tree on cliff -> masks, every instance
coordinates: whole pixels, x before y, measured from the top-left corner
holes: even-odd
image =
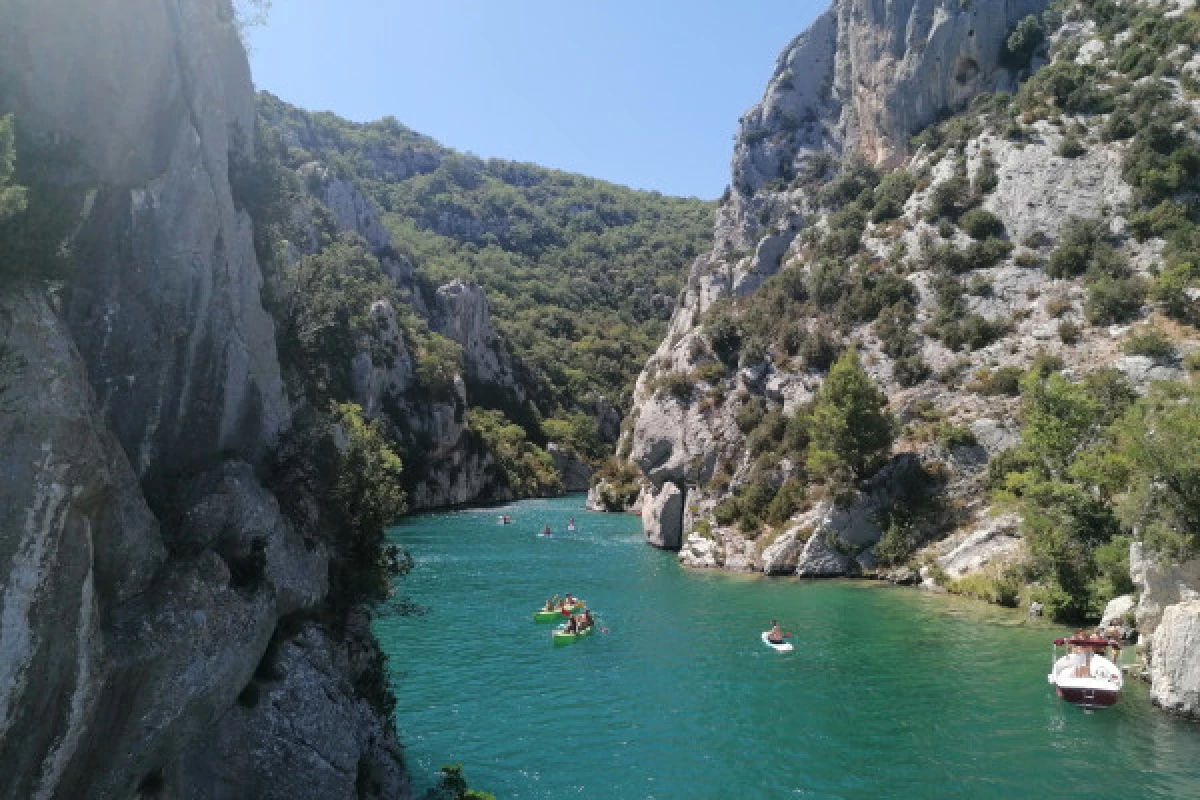
[[[890,452],[894,436],[893,420],[887,409],[887,398],[861,367],[856,350],[850,349],[834,365],[819,392],[811,417],[811,444],[809,454],[809,467],[814,476],[823,477],[834,485],[850,486],[854,482],[870,476],[883,464]]]

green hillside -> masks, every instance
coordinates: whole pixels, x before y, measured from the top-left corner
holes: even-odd
[[[529,390],[544,417],[576,406],[601,393],[624,408],[638,371],[663,336],[686,268],[710,241],[715,204],[694,199],[667,197],[533,165],[464,155],[445,148],[390,118],[363,126],[326,113],[308,114],[265,93],[260,94],[260,113],[289,143],[289,167],[319,159],[356,183],[378,204],[396,249],[414,262],[419,275],[433,287],[458,277],[479,283],[487,292],[495,324],[524,368]]]

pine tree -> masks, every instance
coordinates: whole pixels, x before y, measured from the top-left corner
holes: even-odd
[[[846,485],[867,478],[881,467],[889,454],[894,437],[893,419],[887,410],[887,398],[864,371],[855,351],[851,348],[835,363],[820,390],[813,410],[811,428],[812,442],[809,455],[809,467],[815,476],[823,476],[832,483]]]

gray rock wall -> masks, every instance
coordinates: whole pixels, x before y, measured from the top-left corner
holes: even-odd
[[[283,618],[325,608],[330,560],[319,537],[295,529],[250,466],[290,422],[270,319],[263,310],[249,215],[237,204],[239,166],[253,158],[253,89],[228,0],[9,0],[0,25],[0,109],[36,138],[69,143],[75,156],[51,177],[73,189],[82,215],[72,245],[76,271],[59,293],[7,286],[0,294],[0,629],[0,796],[16,798],[126,798],[168,787],[172,796],[258,796],[256,771],[286,771],[266,757],[267,724],[230,725],[230,711],[258,670]],[[275,725],[300,728],[298,704],[353,708],[336,731],[315,731],[294,745],[344,754],[379,790],[325,780],[327,765],[311,760],[286,764],[294,797],[406,797],[402,766],[390,722],[360,699],[353,658],[320,658],[321,675],[304,677],[301,661],[284,661],[280,680],[294,664],[303,701],[276,708]],[[220,774],[179,771],[214,736],[234,746],[244,760],[221,764]],[[338,652],[330,630],[310,633],[312,646]],[[152,514],[142,485],[163,493]],[[358,650],[371,653],[369,631]]]
[[[144,0],[133,5],[117,0],[12,0],[6,9],[0,49],[0,76],[7,87],[0,104],[33,134],[68,141],[77,149],[77,162],[65,176],[87,200],[75,248],[78,264],[65,296],[65,314],[102,407],[140,477],[157,467],[176,468],[228,449],[256,458],[289,419],[276,357],[273,326],[260,301],[261,274],[255,259],[249,216],[237,206],[229,178],[232,161],[253,159],[254,100],[247,62],[225,1],[207,0]]]

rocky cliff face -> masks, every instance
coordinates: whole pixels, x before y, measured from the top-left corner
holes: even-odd
[[[1157,92],[1163,113],[1195,104],[1174,78],[1127,81],[1119,57],[1136,46],[1131,31],[1114,36],[1069,3],[1065,19],[1050,18],[1047,45],[1028,47],[1024,60],[1001,57],[1019,20],[1047,9],[1047,2],[946,3],[838,1],[784,52],[762,102],[746,113],[733,159],[731,187],[718,213],[714,250],[694,263],[665,339],[638,380],[632,426],[621,446],[643,477],[642,519],[649,544],[679,551],[684,565],[805,576],[850,575],[877,567],[878,542],[900,509],[915,540],[930,543],[916,555],[928,584],[1003,576],[1031,557],[1020,518],[993,507],[988,464],[1021,441],[1018,387],[998,392],[981,385],[989,375],[1022,375],[1036,359],[1048,359],[1072,381],[1106,368],[1143,394],[1157,381],[1184,381],[1181,359],[1200,348],[1195,328],[1170,322],[1163,307],[1137,292],[1158,274],[1166,243],[1154,234],[1131,235],[1131,220],[1146,209],[1144,188],[1130,185],[1130,132],[1112,136],[1113,106],[1046,101],[1048,82],[1017,96],[1028,112],[1008,107],[1011,92],[1048,62],[1056,75],[1099,75],[1103,85]],[[866,372],[888,397],[900,431],[889,466],[862,486],[848,506],[813,491],[803,456],[780,455],[785,423],[815,400],[829,368],[821,347],[855,347]],[[1143,566],[1135,554],[1134,579],[1144,588],[1137,618],[1146,631],[1164,621],[1150,648],[1157,703],[1195,713],[1193,614],[1189,565]],[[1105,316],[1092,280],[1048,267],[1057,247],[1080,230],[1074,219],[1095,219],[1098,241],[1112,242],[1133,306],[1116,321]],[[910,180],[894,210],[847,211],[863,187],[844,188],[855,161]],[[1006,242],[959,229],[937,208],[955,185],[990,216]],[[730,506],[809,492],[771,525],[745,512],[735,525]],[[1161,52],[1162,72],[1195,82],[1195,41]],[[851,307],[863,286],[879,286],[892,273],[896,294],[865,315]],[[1136,353],[1127,345],[1132,331],[1169,330],[1170,347],[1157,354]],[[986,331],[969,343],[944,334],[949,313]],[[1129,14],[1187,15],[1193,3],[1133,4]],[[915,149],[908,138],[939,117],[957,115]],[[901,334],[870,319],[896,302]],[[948,269],[938,257],[963,258]],[[934,495],[908,493],[915,484]]]
[[[262,280],[253,253],[250,218],[237,207],[228,176],[233,160],[253,158],[254,96],[246,61],[229,22],[213,3],[146,3],[137,13],[141,47],[130,47],[131,33],[122,28],[131,10],[119,3],[11,3],[4,20],[4,64],[6,105],[33,134],[64,139],[78,148],[77,174],[70,176],[85,197],[76,243],[83,261],[65,296],[63,312],[88,368],[99,401],[138,474],[179,467],[227,449],[258,454],[289,419],[274,348],[273,327],[258,298]]]
[[[359,236],[393,285],[396,300],[380,297],[372,307],[373,334],[364,340],[352,364],[354,399],[371,418],[387,420],[396,438],[407,446],[410,462],[420,463],[420,478],[411,491],[411,507],[423,509],[513,498],[496,472],[494,456],[479,449],[469,434],[466,413],[469,405],[468,386],[475,387],[504,402],[519,406],[527,402],[526,390],[517,375],[509,348],[493,328],[488,300],[480,286],[457,279],[428,293],[419,283],[413,264],[394,249],[377,205],[352,181],[340,176],[318,159],[304,163],[297,172],[308,192],[290,212],[296,228],[304,233],[293,242],[292,259],[321,252],[325,233]],[[462,349],[462,364],[449,397],[432,397],[420,391],[416,375],[417,358],[400,322],[401,311],[408,311],[430,330],[458,344]],[[287,130],[286,142],[311,154],[328,156],[323,149],[334,145],[318,129],[307,125]],[[419,158],[402,167],[403,161],[376,154],[368,158],[372,176],[404,175],[436,166]],[[309,117],[294,109],[290,119],[310,122]],[[282,121],[272,117],[268,123],[283,131]]]
[[[73,238],[74,274],[56,295],[36,286],[6,287],[0,296],[0,441],[0,764],[0,796],[100,799],[143,796],[403,797],[407,787],[391,722],[360,699],[356,685],[368,669],[356,654],[377,652],[368,632],[358,642],[334,633],[335,616],[301,626],[280,623],[325,608],[330,556],[323,541],[289,521],[252,467],[290,422],[271,321],[263,308],[250,219],[240,207],[229,175],[254,158],[253,89],[230,7],[224,0],[148,0],[136,3],[14,0],[5,4],[0,47],[0,113],[12,113],[33,140],[69,142],[76,153],[71,167],[50,176],[75,191],[81,215]],[[335,730],[304,724],[318,700],[343,724]]]

